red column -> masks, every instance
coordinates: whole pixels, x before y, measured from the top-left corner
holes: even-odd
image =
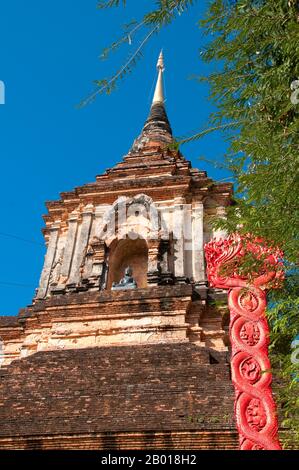
[[[272,375],[269,370],[271,366],[268,354],[269,328],[265,313],[267,303],[265,289],[278,288],[283,278],[283,273],[281,260],[282,254],[279,250],[272,249],[262,244],[260,240],[254,239],[250,236],[244,237],[233,235],[224,240],[213,240],[204,246],[207,263],[207,274],[210,286],[225,289],[229,289],[228,302],[230,313],[230,337],[232,352],[231,361],[232,379],[235,389],[235,416],[240,442],[240,450],[281,450],[278,435],[278,424],[275,403],[273,399],[271,387]],[[241,274],[240,263],[249,252],[256,259],[259,267],[249,276]]]

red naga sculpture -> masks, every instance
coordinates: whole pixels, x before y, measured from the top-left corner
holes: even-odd
[[[270,363],[268,355],[269,327],[265,314],[266,304],[266,289],[279,287],[284,276],[281,259],[283,254],[278,250],[262,245],[262,240],[254,239],[250,236],[241,236],[237,234],[223,240],[213,240],[204,246],[207,263],[207,273],[210,286],[220,288],[229,289],[228,304],[230,311],[230,337],[232,352],[231,362],[232,378],[235,389],[235,415],[239,436],[241,450],[281,450],[278,438],[278,422],[276,412],[276,408],[271,389],[272,375],[270,371]],[[240,269],[240,261],[249,255],[258,261],[258,269],[249,276],[242,273]]]

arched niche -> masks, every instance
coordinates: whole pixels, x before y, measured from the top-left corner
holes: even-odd
[[[124,238],[132,233],[136,233],[140,238],[149,239],[158,236],[160,222],[159,213],[155,204],[151,198],[144,194],[139,194],[131,198],[123,196],[118,198],[113,204],[105,213],[103,219],[103,225],[100,238],[105,240],[108,247],[114,239],[116,235],[121,239]]]
[[[137,284],[137,288],[147,288],[148,256],[148,247],[146,241],[142,238],[131,239],[130,237],[125,239],[115,239],[111,244],[109,248],[109,265],[107,289],[111,289],[112,283],[115,282],[119,282],[122,277],[123,279],[125,268],[129,265],[133,271],[133,276]]]

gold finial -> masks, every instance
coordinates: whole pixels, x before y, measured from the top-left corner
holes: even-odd
[[[161,69],[163,73],[165,69],[164,62],[163,50],[161,50],[158,60],[157,65],[157,69],[159,70]]]
[[[161,51],[158,60],[157,65],[158,73],[158,77],[154,95],[152,104],[160,103],[164,104],[165,99],[164,98],[163,76],[163,73],[165,69],[164,63],[164,59],[162,49]]]

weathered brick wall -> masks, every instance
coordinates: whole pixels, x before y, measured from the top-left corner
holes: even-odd
[[[1,380],[0,391],[0,447],[13,446],[22,441],[25,448],[32,440],[41,439],[44,445],[54,445],[55,437],[62,436],[67,439],[71,436],[81,435],[87,448],[109,445],[113,435],[117,447],[143,448],[145,442],[157,441],[153,448],[165,446],[165,438],[169,435],[169,444],[179,448],[192,440],[193,433],[197,448],[204,446],[229,447],[235,444],[235,430],[233,422],[233,390],[230,382],[228,366],[224,363],[210,364],[209,351],[189,343],[166,344],[97,348],[75,350],[42,352],[25,359],[18,360],[0,371]],[[76,447],[76,439],[68,445]],[[102,437],[95,437],[100,433]]]
[[[187,341],[189,326],[186,322],[186,312],[191,301],[192,289],[191,285],[154,287],[150,289],[136,289],[116,292],[112,291],[84,292],[54,296],[44,301],[38,301],[34,305],[20,311],[19,315],[11,322],[5,317],[0,317],[0,337],[3,342],[3,364],[7,365],[12,361],[40,351],[63,349],[73,349],[123,344],[132,344]]]
[[[182,450],[238,450],[238,437],[236,432],[230,431],[195,431],[182,432],[178,431],[172,432],[168,431],[156,432],[122,433],[118,432],[69,435],[38,436],[6,438],[0,438],[0,449],[11,450],[115,450]]]

